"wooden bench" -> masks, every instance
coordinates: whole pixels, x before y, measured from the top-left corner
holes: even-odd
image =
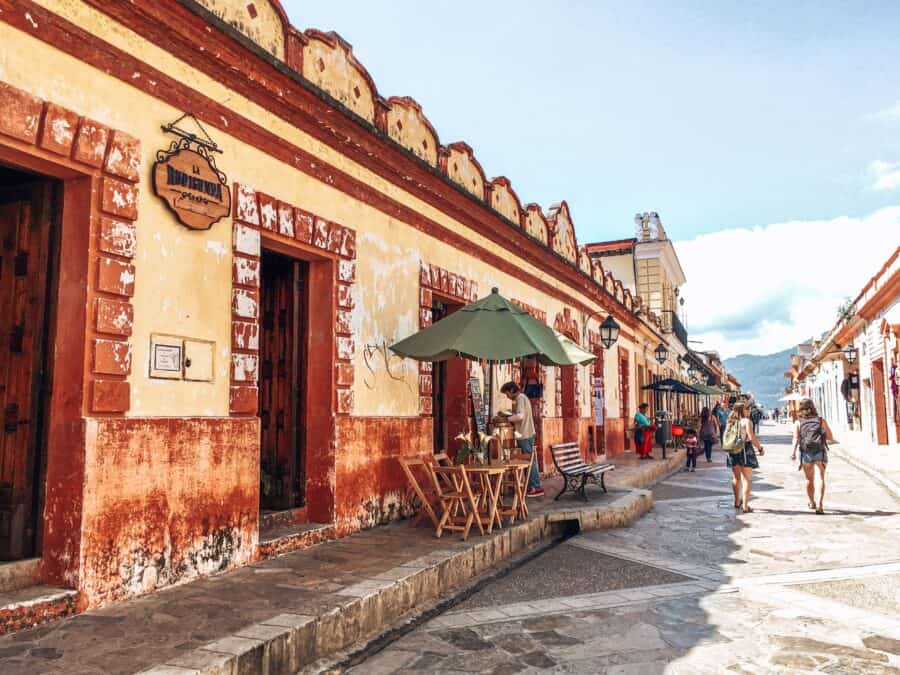
[[[578,443],[574,442],[551,445],[551,452],[554,464],[562,476],[563,480],[563,489],[554,497],[557,501],[567,489],[580,494],[583,500],[588,502],[585,490],[588,481],[599,484],[605,493],[607,490],[604,477],[605,473],[614,469],[614,465],[607,463],[586,464],[582,460]]]

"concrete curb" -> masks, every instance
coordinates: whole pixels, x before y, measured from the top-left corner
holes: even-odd
[[[650,491],[637,489],[624,494],[606,507],[585,506],[542,515],[507,528],[463,551],[438,550],[339,591],[346,601],[320,615],[282,614],[257,624],[250,625],[231,635],[145,671],[141,675],[241,675],[245,673],[292,673],[357,642],[372,638],[416,608],[463,586],[471,579],[542,540],[558,536],[567,521],[577,521],[581,530],[605,529],[628,526],[653,507],[653,499]]]

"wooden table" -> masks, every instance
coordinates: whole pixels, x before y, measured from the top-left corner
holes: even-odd
[[[495,522],[498,527],[502,527],[498,510],[502,480],[504,474],[508,468],[506,464],[495,464],[491,465],[466,465],[466,473],[478,479],[481,490],[479,501],[479,511],[475,516],[482,525],[487,527],[487,533],[491,533]]]

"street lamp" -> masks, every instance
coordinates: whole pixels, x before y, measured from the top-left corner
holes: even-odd
[[[857,350],[852,347],[852,345],[848,345],[843,351],[843,355],[849,364],[854,364],[857,358]]]
[[[698,378],[699,372],[693,365],[691,365],[688,370],[688,375],[691,380],[694,380]]]
[[[667,349],[663,343],[660,343],[655,350],[654,353],[657,360],[660,364],[664,363],[667,359],[669,354]]]
[[[618,338],[620,327],[610,314],[606,318],[600,325],[600,339],[602,344],[605,349],[611,348],[616,342]]]

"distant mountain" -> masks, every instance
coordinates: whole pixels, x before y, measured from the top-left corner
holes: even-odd
[[[791,348],[774,354],[766,355],[742,355],[722,360],[727,371],[735,376],[741,384],[742,390],[746,392],[752,392],[755,398],[769,409],[783,405],[778,399],[784,395],[784,389],[789,384],[783,374],[790,370],[790,356],[795,349]]]

